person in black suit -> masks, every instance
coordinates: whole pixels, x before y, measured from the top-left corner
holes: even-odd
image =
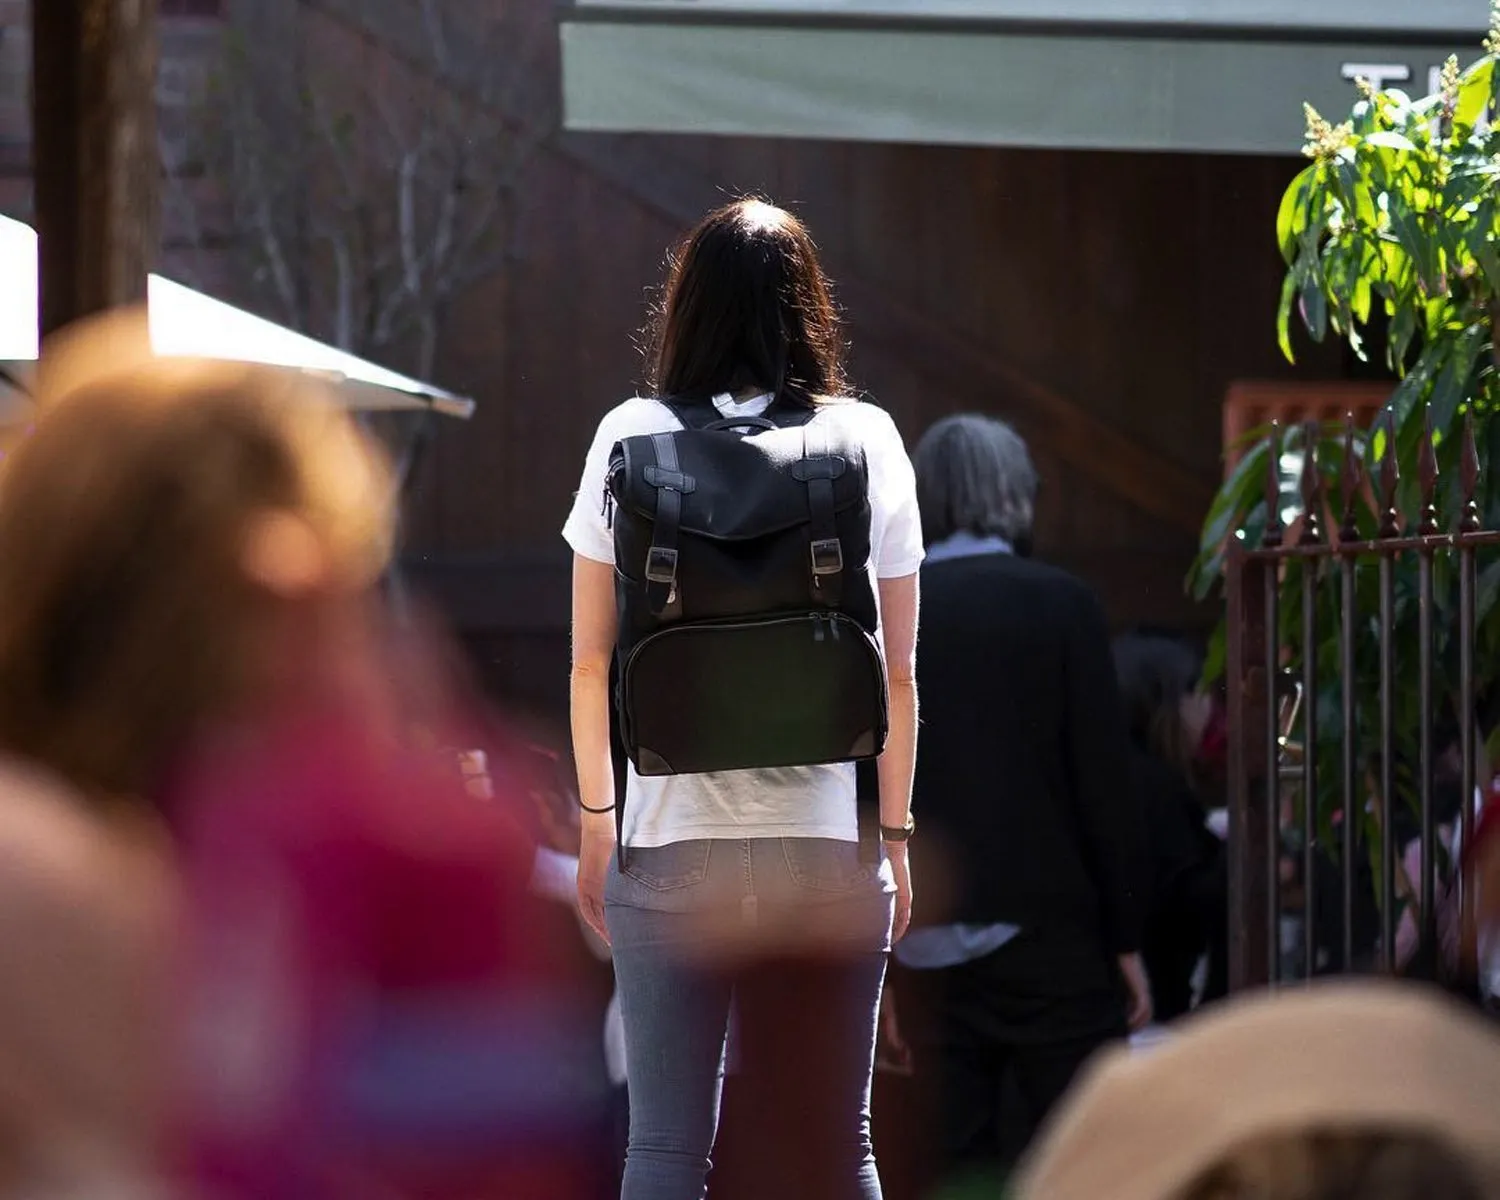
[[[911,933],[895,950],[899,1034],[911,1050],[919,1082],[935,1090],[940,1174],[1008,1166],[1095,1049],[1150,1021],[1150,989],[1140,955],[1149,877],[1139,796],[1129,785],[1129,752],[1104,612],[1080,580],[1029,557],[1037,478],[1024,442],[1004,423],[975,415],[943,419],[926,434],[913,454],[926,554],[917,664],[923,721],[913,797],[927,855],[925,905],[919,903]]]

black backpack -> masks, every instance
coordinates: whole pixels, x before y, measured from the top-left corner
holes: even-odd
[[[856,761],[862,833],[878,796],[874,765],[888,734],[888,699],[883,659],[876,640],[878,610],[868,568],[871,532],[867,466],[862,447],[835,439],[808,407],[779,399],[760,417],[722,418],[710,401],[667,404],[685,429],[623,439],[614,448],[608,473],[619,619],[616,704],[625,751],[643,777]]]

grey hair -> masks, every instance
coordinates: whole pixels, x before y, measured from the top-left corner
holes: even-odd
[[[1014,544],[1030,537],[1034,520],[1038,478],[1025,442],[1005,421],[974,414],[946,417],[930,427],[917,444],[913,456],[924,541],[929,547],[962,532],[983,536],[999,536]]]

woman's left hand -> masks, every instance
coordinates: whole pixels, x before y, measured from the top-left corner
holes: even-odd
[[[891,863],[896,887],[895,909],[891,941],[896,942],[903,938],[910,924],[912,913],[912,884],[908,848],[905,842],[888,842],[885,846],[887,857]]]

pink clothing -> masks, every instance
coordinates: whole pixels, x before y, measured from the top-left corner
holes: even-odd
[[[184,1146],[193,1176],[216,1196],[300,1198],[557,1196],[577,1195],[579,1107],[553,1085],[571,1033],[566,986],[530,933],[528,883],[534,851],[507,811],[507,801],[478,801],[441,757],[376,738],[351,719],[323,718],[240,731],[208,747],[176,772],[166,798],[181,833],[191,922],[185,1036]]]
[[[162,831],[133,811],[105,812],[57,778],[21,762],[0,757],[0,1195],[42,1200],[89,1196],[136,1200],[162,1196],[156,1177],[162,1116],[163,1000],[175,898]]]

